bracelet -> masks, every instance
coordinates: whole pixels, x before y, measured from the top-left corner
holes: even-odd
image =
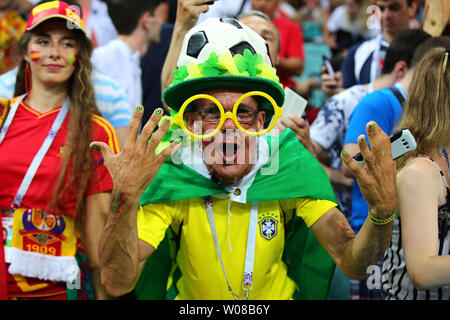
[[[385,219],[379,219],[374,217],[371,213],[370,207],[369,209],[368,216],[371,222],[375,224],[376,225],[385,225],[393,221],[396,215],[396,210],[394,210],[393,214],[389,217]]]

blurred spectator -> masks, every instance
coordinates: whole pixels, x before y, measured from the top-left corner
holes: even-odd
[[[133,0],[108,0],[108,12],[117,30],[119,35],[117,39],[111,41],[106,45],[98,48],[94,50],[92,58],[93,65],[111,77],[122,85],[127,94],[131,109],[133,109],[138,105],[142,105],[142,90],[140,58],[147,50],[150,43],[159,43],[160,31],[163,22],[159,17],[155,15],[155,10],[164,0],[147,0],[143,1]]]
[[[276,67],[279,61],[280,43],[280,35],[279,31],[275,25],[272,21],[267,15],[260,11],[250,10],[250,11],[237,17],[238,21],[243,23],[252,29],[257,33],[268,43],[271,60],[274,67]]]
[[[320,89],[320,80],[321,68],[323,63],[322,58],[323,55],[327,56],[331,55],[330,49],[328,45],[325,41],[329,33],[326,27],[326,23],[328,15],[328,11],[322,7],[320,0],[304,0],[298,10],[296,15],[293,19],[301,28],[303,34],[304,44],[304,53],[305,57],[303,73],[299,76],[293,76],[296,83],[295,87],[295,91],[308,100],[308,105],[306,109],[307,122],[312,123],[317,115],[319,109],[325,101],[326,97]]]
[[[18,13],[14,8],[14,0],[0,0],[0,75],[12,69],[18,64],[20,57],[18,49],[18,41],[25,30],[26,22]]]
[[[385,54],[390,42],[402,31],[409,29],[410,20],[414,17],[416,10],[416,5],[415,0],[376,0],[375,2],[379,9],[382,34],[374,39],[363,42],[350,48],[341,68],[343,76],[343,87],[347,88],[355,84],[363,84],[373,82],[380,74],[383,66]],[[374,14],[377,14],[377,10],[374,10]]]
[[[368,15],[366,11],[370,3],[370,0],[346,0],[344,4],[335,9],[331,14],[327,22],[327,27],[331,34],[330,45],[334,54],[340,54],[345,57],[347,49],[363,40],[368,40],[379,34],[379,30],[374,28],[368,29],[367,24],[367,19]]]
[[[286,0],[280,0],[279,5],[277,9],[278,12],[283,15],[290,19],[293,19],[295,16],[297,12],[294,6],[290,3],[292,1]]]
[[[235,18],[241,14],[248,12],[251,8],[251,0],[215,0],[214,4],[209,5],[209,9],[207,12],[201,13],[196,24],[200,23],[208,18],[215,17],[222,17]]]
[[[94,48],[102,46],[117,38],[118,34],[108,14],[107,4],[103,1],[97,0],[77,0],[81,7],[83,20],[85,24],[87,30],[88,36],[91,40],[93,44]]]
[[[303,65],[305,57],[303,46],[303,37],[302,32],[299,26],[285,17],[276,17],[276,11],[279,1],[280,0],[252,0],[252,8],[255,10],[261,11],[268,15],[278,29],[281,35],[280,58],[277,67],[277,73],[284,87],[295,88],[295,82],[292,78],[292,76],[300,76],[303,71]]]
[[[326,26],[326,22],[328,18],[328,11],[321,6],[319,0],[303,0],[303,6],[298,9],[295,16],[291,19],[295,22],[301,27],[303,34],[304,41],[306,42],[323,43],[325,38],[328,36],[328,31]]]
[[[162,70],[169,48],[174,28],[177,6],[177,0],[170,0],[168,3],[168,9],[167,22],[163,23],[161,27],[160,39],[159,43],[150,45],[146,53],[141,60],[143,97],[144,115],[140,123],[145,124],[153,113],[155,109],[163,106],[161,95],[162,91],[161,84],[161,76]],[[166,114],[168,114],[167,110],[163,108]]]

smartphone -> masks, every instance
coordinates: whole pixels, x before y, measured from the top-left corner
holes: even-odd
[[[415,140],[413,136],[409,130],[405,128],[402,129],[395,132],[390,136],[391,148],[391,153],[394,160],[400,157],[408,152],[415,150],[417,146]],[[353,155],[353,160],[358,163],[359,166],[362,167],[364,166],[363,156],[360,152],[354,156]]]
[[[327,56],[323,55],[322,58],[323,58],[323,62],[326,68],[329,75],[334,76],[335,72],[334,71],[330,60]]]

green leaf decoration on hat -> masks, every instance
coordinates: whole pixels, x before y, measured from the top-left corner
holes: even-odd
[[[277,83],[281,86],[278,76],[276,74],[276,69],[264,63],[262,63],[256,66],[256,67],[258,71],[257,72],[259,77],[265,78],[273,81]]]
[[[216,53],[212,52],[207,60],[203,63],[199,65],[200,69],[204,76],[216,76],[224,74],[227,71],[226,68],[222,68],[218,63],[219,63],[219,57]]]
[[[190,62],[188,65],[179,67],[174,71],[174,78],[171,86],[179,83],[185,80],[203,77],[214,77],[224,75],[232,75],[250,77],[259,77],[274,81],[276,83],[281,87],[280,81],[276,73],[276,69],[264,62],[262,56],[259,54],[252,54],[250,50],[245,49],[243,53],[232,56],[230,52],[225,52],[219,55],[211,51],[209,58],[202,63],[198,64],[194,62]]]
[[[180,82],[184,80],[189,74],[186,66],[182,66],[174,70],[174,75],[173,84],[179,83]]]
[[[247,70],[250,76],[252,77],[256,77],[258,73],[260,73],[256,66],[262,63],[263,63],[262,56],[258,54],[252,54],[250,50],[246,49],[245,49],[243,53],[243,58],[245,61],[247,65]]]
[[[226,74],[233,75],[241,75],[236,65],[236,63],[233,57],[230,52],[224,52],[226,53],[222,53],[219,57],[219,63],[218,61],[219,66],[226,69],[227,70]]]

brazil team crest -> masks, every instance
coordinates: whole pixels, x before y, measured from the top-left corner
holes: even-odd
[[[264,239],[269,240],[273,239],[278,233],[278,221],[274,215],[269,213],[265,214],[264,214],[258,223],[260,232],[261,235]]]

